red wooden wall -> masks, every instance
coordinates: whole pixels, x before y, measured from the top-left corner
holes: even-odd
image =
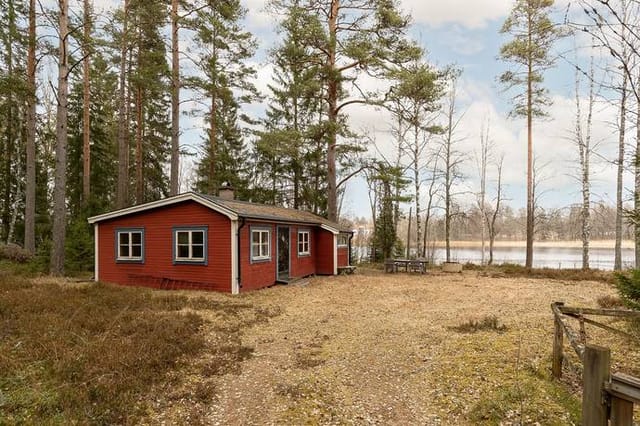
[[[129,215],[99,223],[99,280],[119,284],[148,286],[158,288],[191,288],[231,292],[231,225],[229,219],[195,202],[187,201],[183,203]],[[202,226],[208,226],[208,265],[195,265],[173,264],[173,226]],[[116,263],[116,228],[144,228],[144,263]]]
[[[271,223],[251,221],[247,221],[240,231],[241,263],[241,292],[253,289],[262,288],[274,284],[276,279],[276,258],[277,254],[276,249],[276,226]],[[271,242],[271,260],[251,263],[250,234],[251,227],[269,228],[271,232],[270,236]]]
[[[345,266],[349,266],[349,252],[348,247],[344,247],[340,246],[342,247],[338,247],[338,266],[341,267]]]
[[[316,251],[317,254],[316,259],[316,273],[322,275],[334,275],[334,235],[329,231],[318,229],[316,235],[317,235],[316,242],[317,240]]]

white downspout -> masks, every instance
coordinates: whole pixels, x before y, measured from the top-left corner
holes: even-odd
[[[333,274],[338,276],[338,235],[334,233],[333,238]]]
[[[231,288],[232,294],[237,295],[240,291],[239,287],[238,272],[238,235],[237,237],[238,229],[238,220],[231,220],[231,274]]]
[[[95,223],[94,226],[94,281],[99,281],[99,223]]]

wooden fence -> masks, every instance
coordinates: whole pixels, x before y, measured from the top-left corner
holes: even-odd
[[[562,372],[564,337],[565,335],[583,364],[583,383],[582,424],[586,426],[605,426],[609,424],[613,426],[633,426],[634,404],[640,404],[640,379],[621,373],[611,373],[610,368],[611,353],[609,348],[586,343],[585,323],[631,338],[634,338],[625,332],[585,317],[585,315],[622,317],[640,319],[640,312],[627,310],[580,308],[574,308],[566,306],[561,302],[554,302],[551,306],[555,321],[555,329],[553,350],[552,371],[554,377],[561,378]],[[567,318],[574,318],[578,320],[579,327],[578,331],[573,330],[568,323]]]

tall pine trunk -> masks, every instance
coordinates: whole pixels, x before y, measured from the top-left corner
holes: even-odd
[[[88,203],[90,195],[90,171],[91,167],[90,132],[90,49],[91,25],[90,8],[89,0],[84,0],[83,11],[84,28],[82,48],[83,58],[83,179],[82,186],[83,202],[85,205]]]
[[[172,72],[171,93],[172,97],[171,104],[171,157],[170,180],[170,195],[176,195],[179,191],[179,136],[180,126],[179,122],[180,114],[179,106],[180,90],[179,59],[178,20],[178,0],[172,0],[171,18],[172,26]]]
[[[68,74],[69,70],[67,49],[69,33],[68,28],[68,0],[59,0],[59,50],[56,128],[56,156],[55,163],[53,225],[52,234],[53,240],[51,256],[50,272],[54,275],[60,275],[64,273],[66,223],[66,179],[68,124],[67,125],[68,107]]]
[[[529,58],[528,67],[527,90],[527,182],[527,206],[526,229],[526,254],[525,267],[529,269],[533,267],[533,251],[534,229],[534,205],[533,182],[533,131],[532,127],[533,123],[533,68],[531,58]],[[532,44],[532,35],[530,29],[528,39],[530,47]],[[529,29],[532,25],[531,16],[529,13]]]
[[[120,100],[118,114],[118,169],[117,188],[116,197],[116,207],[120,209],[126,207],[128,203],[129,176],[128,165],[129,146],[128,145],[128,91],[126,90],[127,82],[128,32],[128,24],[129,0],[124,0],[124,7],[122,36],[120,50],[119,89],[118,96]]]
[[[337,69],[337,59],[336,55],[337,43],[337,23],[340,4],[340,0],[332,0],[329,18],[329,60],[328,67],[329,79],[327,88],[328,106],[328,117],[329,125],[327,155],[327,188],[328,192],[327,197],[328,219],[332,221],[337,221],[338,217],[337,208],[336,156],[337,133],[338,123],[338,102],[339,80],[339,73]]]
[[[25,249],[31,253],[35,253],[35,216],[36,182],[36,96],[36,60],[35,56],[36,46],[36,0],[30,0],[29,5],[28,19],[29,23],[28,36],[27,70],[27,105],[26,140],[26,177],[25,200],[25,231],[24,239]]]
[[[14,105],[14,98],[13,93],[14,89],[10,87],[7,91],[6,99],[7,105],[5,136],[6,140],[5,144],[4,173],[4,202],[2,214],[2,224],[3,226],[2,235],[8,245],[10,242],[10,226],[14,195],[12,189],[13,184],[16,180],[12,169],[12,165],[15,160],[14,156],[15,142],[15,135],[13,131],[15,126]],[[13,61],[14,35],[16,33],[15,22],[15,17],[14,1],[8,1],[8,24],[6,44],[6,58],[7,76],[10,82],[14,77]]]
[[[136,203],[140,204],[144,202],[144,184],[143,161],[144,156],[143,149],[143,91],[139,84],[136,90],[136,119],[137,123],[136,130],[135,160],[136,182]]]

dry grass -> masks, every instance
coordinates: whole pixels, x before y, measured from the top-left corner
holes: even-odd
[[[505,264],[490,266],[482,266],[468,263],[463,266],[467,270],[476,271],[480,272],[485,276],[497,278],[528,278],[573,281],[597,281],[612,284],[615,279],[614,273],[610,271],[596,270],[540,268],[528,269],[522,265],[512,264]]]
[[[389,274],[360,269],[356,275],[309,279],[306,285],[279,286],[234,297],[220,294],[152,291],[77,284],[60,286],[41,280],[36,284],[1,285],[0,302],[0,386],[5,398],[0,404],[0,417],[18,421],[54,423],[67,418],[80,423],[209,424],[562,424],[579,424],[580,383],[575,380],[579,365],[568,350],[567,380],[558,383],[550,378],[553,319],[549,304],[561,300],[570,306],[597,306],[598,301],[615,295],[612,286],[598,281],[547,280],[490,275],[478,270],[452,275],[433,272],[425,275]],[[639,343],[619,341],[608,333],[587,327],[588,341],[611,347],[614,369],[637,374],[640,361]],[[69,353],[38,350],[38,344],[49,345],[53,335],[55,342],[70,338]],[[132,376],[127,384],[110,383],[106,371]],[[98,347],[110,354],[105,364],[91,347],[104,338],[109,342]],[[124,354],[143,351],[145,356],[108,361],[116,351]],[[61,394],[75,389],[75,408],[68,408]],[[459,334],[451,329],[469,323],[476,332]],[[153,351],[163,352],[176,345],[156,362]],[[110,318],[92,326],[89,317]],[[128,313],[127,321],[140,321],[135,327],[120,320]],[[59,375],[53,364],[67,373]]]
[[[207,349],[209,375],[226,373],[251,355],[252,349],[243,346],[238,337],[242,322],[233,321],[242,313],[254,311],[252,306],[229,299],[217,300],[96,284],[70,284],[66,281],[46,279],[29,280],[11,275],[0,277],[0,424],[28,423],[33,424],[67,423],[96,424],[133,423],[146,415],[149,398],[155,387],[179,386],[182,378],[174,372],[182,370]],[[208,347],[203,327],[211,327],[201,314],[213,312],[225,319],[214,325],[229,343],[214,347]]]

